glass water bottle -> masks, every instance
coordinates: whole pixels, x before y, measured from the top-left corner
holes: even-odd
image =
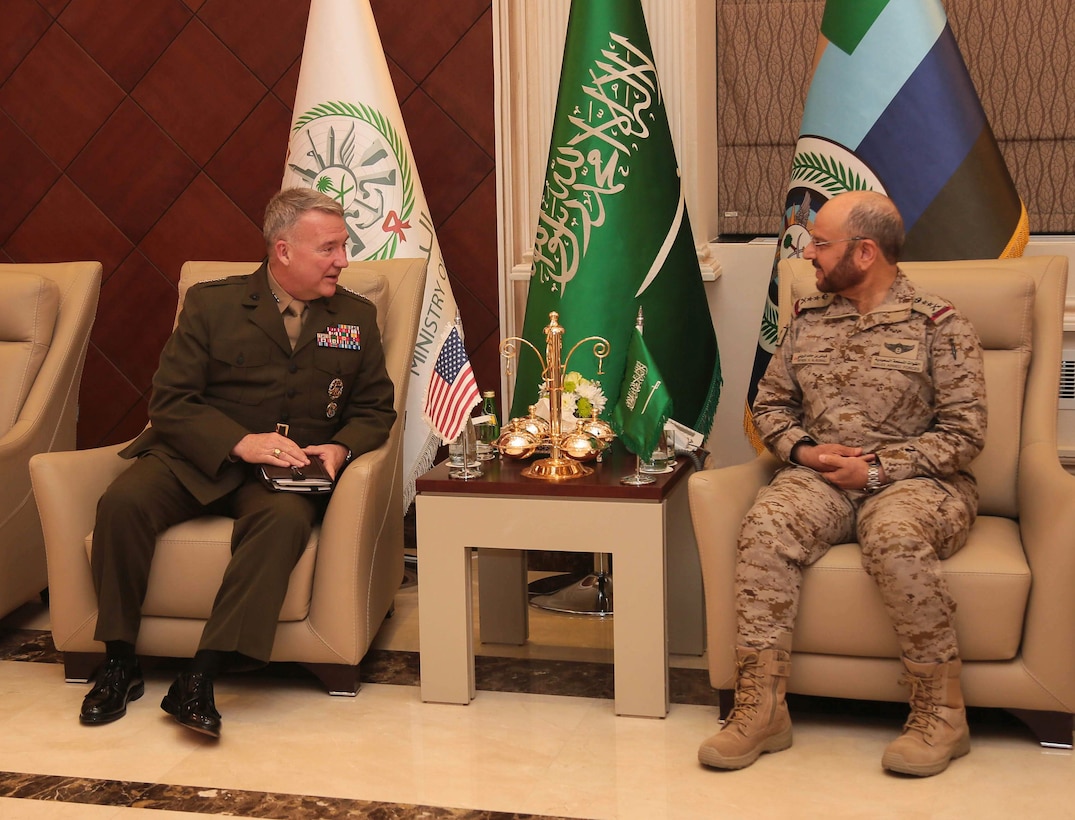
[[[496,457],[496,449],[494,445],[500,434],[494,391],[483,391],[482,396],[482,402],[481,409],[476,426],[477,452],[479,460],[489,460]]]

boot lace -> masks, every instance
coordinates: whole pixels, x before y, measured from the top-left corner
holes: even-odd
[[[760,699],[760,690],[759,679],[762,677],[757,655],[750,655],[737,661],[737,681],[733,706],[725,722],[727,726],[733,723],[748,723],[756,717]]]
[[[932,680],[921,678],[905,672],[900,681],[909,685],[911,690],[910,699],[911,712],[903,728],[904,733],[917,732],[928,737],[941,717],[937,704],[937,694]]]

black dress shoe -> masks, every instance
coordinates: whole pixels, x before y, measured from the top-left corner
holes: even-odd
[[[186,672],[181,674],[172,685],[161,703],[161,708],[184,726],[215,738],[220,738],[221,717],[215,706],[212,679],[203,674]]]
[[[129,702],[140,698],[144,693],[144,681],[138,660],[123,660],[114,658],[107,660],[98,672],[95,685],[85,697],[82,704],[80,715],[80,723],[87,725],[96,725],[112,722],[124,716]]]

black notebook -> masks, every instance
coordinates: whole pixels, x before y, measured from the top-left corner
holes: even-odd
[[[261,479],[270,489],[277,491],[322,493],[331,491],[334,483],[320,458],[314,457],[309,464],[303,467],[293,467],[266,465],[261,465],[258,472]]]

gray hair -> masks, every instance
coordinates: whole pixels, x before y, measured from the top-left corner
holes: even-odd
[[[271,256],[272,248],[275,242],[289,231],[304,214],[310,211],[319,211],[343,218],[344,212],[339,202],[311,188],[294,187],[281,190],[273,196],[266,207],[263,225],[263,234],[267,250]]]
[[[887,262],[895,264],[899,261],[905,238],[904,223],[898,210],[890,198],[879,193],[873,194],[863,192],[855,198],[857,199],[848,213],[845,226],[851,235],[867,237],[875,241]]]

